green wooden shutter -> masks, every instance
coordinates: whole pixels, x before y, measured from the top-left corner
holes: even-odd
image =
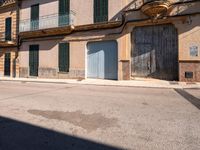
[[[59,0],[59,26],[62,26],[69,25],[69,21],[70,7],[70,0]]]
[[[10,17],[8,18],[6,18],[5,23],[5,40],[7,41],[11,41],[12,25],[12,18]]]
[[[30,76],[38,76],[39,59],[39,45],[30,45],[29,48],[29,62]]]
[[[69,72],[69,58],[70,60],[69,54],[70,56],[69,51],[69,43],[60,43],[59,46],[59,72]]]
[[[31,8],[31,30],[37,30],[39,27],[39,4],[35,4],[37,5],[32,5]]]
[[[11,60],[10,57],[11,59],[11,53],[5,53],[4,66],[4,75],[6,76],[10,76],[10,71],[11,67],[10,69]]]
[[[94,23],[99,22],[103,22],[108,21],[108,0],[94,0]]]

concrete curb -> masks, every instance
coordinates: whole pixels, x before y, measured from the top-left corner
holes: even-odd
[[[119,81],[93,80],[84,80],[80,81],[74,80],[68,80],[64,81],[61,79],[39,79],[17,78],[19,79],[13,78],[2,78],[1,77],[0,82],[12,82],[31,83],[38,83],[57,84],[68,84],[81,85],[85,85],[104,86],[111,86],[122,87],[126,87],[145,88],[153,88],[172,89],[200,89],[200,84],[198,83],[194,84],[190,85],[192,84],[187,85],[186,83],[181,82],[177,82],[177,84],[173,85],[165,84],[169,82],[165,81],[143,81],[137,81],[131,80],[130,82],[126,81]]]

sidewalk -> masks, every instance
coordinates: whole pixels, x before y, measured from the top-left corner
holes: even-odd
[[[75,79],[47,79],[29,78],[12,78],[2,77],[1,76],[0,81],[6,81],[25,82],[46,83],[66,84],[76,84],[91,85],[108,86],[112,86],[131,87],[138,87],[157,88],[195,88],[200,89],[200,83],[190,83],[171,81],[167,81],[154,79],[136,78],[132,80],[124,81],[107,80],[97,79],[90,79],[80,80],[82,81]]]

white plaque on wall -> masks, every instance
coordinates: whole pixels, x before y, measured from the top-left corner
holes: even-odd
[[[190,56],[195,57],[199,56],[198,47],[199,46],[194,45],[192,46],[190,46]]]

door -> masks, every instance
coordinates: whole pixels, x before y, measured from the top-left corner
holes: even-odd
[[[39,29],[39,4],[35,4],[37,5],[32,5],[31,8],[31,24],[30,22],[31,28],[30,26],[31,30],[35,30]]]
[[[59,43],[59,56],[58,60],[60,61],[58,61],[59,65],[59,72],[69,72],[70,57],[69,48],[69,43]]]
[[[70,12],[70,0],[59,0],[59,26],[64,26],[69,25],[69,20],[70,20],[69,16]]]
[[[138,28],[140,29],[136,29],[134,33],[135,41],[134,40],[135,45],[134,50],[132,54],[133,58],[132,62],[133,64],[132,71],[133,75],[138,75],[136,76],[144,77],[148,76],[151,72],[151,68],[150,63],[151,59],[152,45],[151,41],[152,37],[152,31],[145,28],[144,29]]]
[[[132,76],[146,77],[150,77],[159,79],[170,80],[178,80],[178,38],[177,31],[173,25],[169,24],[165,25],[151,26],[142,27],[139,27],[135,28],[132,34],[132,42],[134,46],[133,45],[132,56]]]
[[[30,76],[38,76],[38,72],[39,60],[39,45],[30,45],[29,50],[29,67],[30,71],[29,69],[30,73],[29,71]]]
[[[108,20],[108,0],[94,0],[94,4],[93,8],[94,10],[93,9],[94,13],[94,23],[103,22],[109,21]]]
[[[10,17],[8,18],[6,18],[5,23],[5,40],[7,41],[11,41],[11,37],[12,27],[12,18]]]
[[[11,59],[10,58],[11,54],[9,53],[5,53],[4,66],[4,75],[6,76],[10,76],[10,70],[11,68],[10,66],[11,62],[10,64]]]
[[[101,42],[94,42],[88,43],[87,48],[88,48],[87,61],[88,59],[87,76],[90,78],[110,79],[117,79],[118,75],[118,59],[117,50],[118,50],[116,41],[105,41]]]

